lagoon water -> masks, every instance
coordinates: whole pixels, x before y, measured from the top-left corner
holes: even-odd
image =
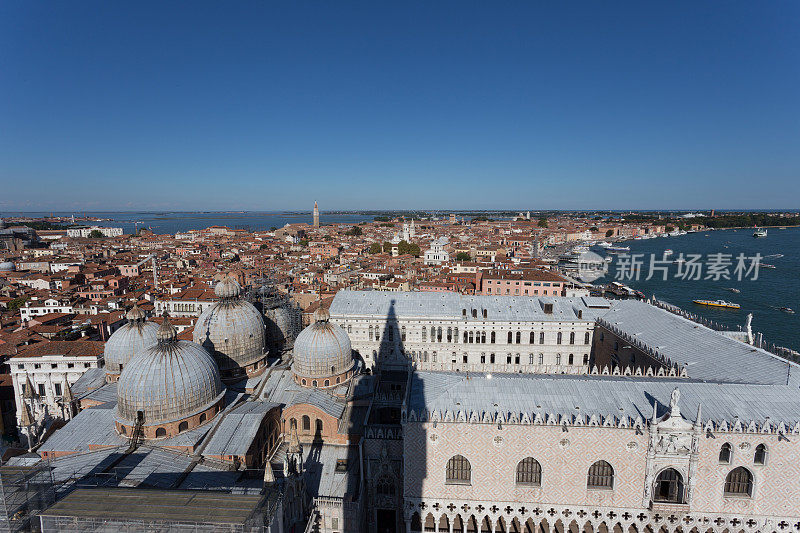
[[[628,254],[645,254],[639,280],[630,279],[619,280],[649,297],[654,294],[659,300],[666,301],[698,315],[730,327],[744,326],[747,313],[753,313],[753,330],[762,332],[767,342],[800,350],[800,228],[768,228],[768,236],[764,238],[753,238],[753,229],[734,229],[692,233],[682,236],[628,241],[623,244],[630,247]],[[661,259],[666,248],[674,251],[669,257],[673,260],[681,254],[702,254],[704,265],[702,278],[706,277],[707,254],[732,254],[734,266],[730,267],[731,279],[682,280],[675,277],[679,265],[670,264],[668,279],[664,281],[660,272],[656,271],[650,280],[646,280],[650,253]],[[775,269],[759,268],[757,280],[746,275],[742,281],[736,281],[733,270],[740,252],[749,258],[760,252],[764,263],[775,265]],[[711,308],[693,303],[695,299],[713,300],[722,299],[740,304],[742,309]],[[614,281],[620,259],[616,258],[610,267],[609,274],[596,283]],[[798,314],[786,314],[779,307],[791,307]],[[739,295],[725,289],[736,288],[740,290]],[[774,257],[781,253],[784,257]]]

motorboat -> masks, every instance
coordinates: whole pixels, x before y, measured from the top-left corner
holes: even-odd
[[[734,309],[740,309],[740,305],[735,303],[722,300],[693,300],[693,303],[700,305],[723,308]]]
[[[738,294],[741,293],[740,289],[736,288],[728,288],[724,289],[734,293]]]
[[[794,314],[795,312],[794,310],[788,307],[780,307],[779,309],[784,312],[790,314]]]
[[[753,234],[753,237],[758,238],[768,237],[767,236],[767,230],[764,228],[756,228],[756,229]]]

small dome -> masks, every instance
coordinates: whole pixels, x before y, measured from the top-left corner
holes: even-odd
[[[129,322],[136,322],[143,321],[147,318],[145,314],[135,303],[134,306],[126,313],[126,317]]]
[[[323,379],[343,374],[352,369],[354,362],[352,355],[350,339],[345,331],[337,325],[330,322],[326,319],[317,321],[306,328],[298,335],[294,343],[294,347],[292,369],[295,375],[301,378]],[[327,311],[319,314],[323,317],[327,316]]]
[[[177,340],[174,327],[166,319],[157,330],[158,343],[142,354],[131,360],[123,369],[117,387],[118,402],[117,407],[119,417],[125,424],[134,425],[137,419],[137,412],[142,412],[145,426],[159,425],[184,419],[211,408],[222,399],[225,390],[221,382],[218,368],[212,357],[202,347],[193,342]]]
[[[315,322],[328,322],[330,318],[329,312],[326,308],[319,307],[313,314],[313,318]]]
[[[16,267],[14,263],[9,261],[5,261],[7,262],[0,262],[0,272],[11,272],[16,271]]]
[[[239,284],[229,276],[215,287],[215,291],[221,300],[203,311],[198,318],[193,330],[193,341],[201,345],[212,354],[225,378],[245,377],[248,366],[252,372],[254,365],[265,358],[265,323],[261,313],[249,302],[239,299]]]
[[[126,315],[128,322],[113,333],[107,341],[104,347],[104,354],[105,366],[107,374],[119,374],[126,364],[136,356],[144,353],[157,342],[157,332],[160,326],[153,322],[146,322],[144,313],[135,305]]]
[[[214,289],[216,296],[222,299],[227,299],[236,298],[240,295],[241,289],[238,283],[230,276],[227,276],[217,284]]]

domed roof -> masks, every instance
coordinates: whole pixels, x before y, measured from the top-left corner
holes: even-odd
[[[138,410],[143,413],[146,427],[180,420],[210,408],[220,400],[225,390],[221,382],[218,368],[212,357],[197,343],[177,340],[176,329],[166,319],[157,330],[158,343],[133,359],[123,369],[117,386],[117,409],[120,419],[131,425],[135,424]]]
[[[265,324],[261,314],[250,302],[239,299],[239,285],[229,277],[217,284],[214,292],[222,299],[203,311],[199,317],[193,331],[193,340],[207,349],[214,357],[223,374],[230,370],[247,367],[265,357]]]
[[[345,331],[339,326],[329,322],[327,310],[318,310],[315,314],[315,322],[300,332],[294,343],[292,370],[297,376],[316,379],[329,377],[344,373],[353,367],[354,361],[352,356],[350,339]]]
[[[16,267],[14,263],[10,261],[5,261],[7,262],[0,262],[0,272],[12,272],[16,270]]]
[[[126,315],[128,322],[113,333],[107,341],[104,347],[104,356],[106,373],[118,374],[130,360],[137,355],[144,353],[157,342],[156,335],[159,328],[158,324],[146,321],[146,314],[135,304]]]

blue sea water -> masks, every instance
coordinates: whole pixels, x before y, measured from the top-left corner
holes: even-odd
[[[705,318],[732,328],[744,324],[748,313],[753,313],[753,330],[762,332],[767,342],[800,351],[800,228],[768,228],[768,236],[764,238],[753,238],[753,229],[735,229],[701,232],[673,237],[628,241],[623,244],[631,247],[629,255],[644,254],[644,264],[640,271],[639,279],[618,280],[650,297],[654,295],[660,300],[666,301]],[[666,248],[674,251],[669,257],[674,260],[681,254],[702,254],[705,265],[708,254],[731,254],[733,264],[730,268],[730,279],[705,279],[709,272],[704,267],[701,280],[677,279],[678,265],[671,264],[667,281],[658,270],[648,281],[650,253],[661,259]],[[757,279],[752,280],[752,274],[739,281],[734,274],[736,258],[740,253],[749,258],[761,253],[763,263],[774,265],[775,269],[759,268]],[[692,303],[696,299],[714,300],[721,299],[740,304],[741,309],[712,308]],[[595,283],[614,281],[621,260],[617,255],[610,267],[609,274]],[[789,314],[780,310],[781,306],[793,308],[798,314]],[[727,288],[738,288],[740,293],[733,293]]]
[[[51,215],[68,217],[72,215],[106,219],[109,221],[93,223],[99,226],[122,227],[125,233],[134,233],[136,228],[148,228],[158,234],[174,234],[178,232],[203,229],[215,225],[221,225],[236,229],[244,229],[250,231],[267,231],[274,227],[279,228],[287,224],[302,223],[312,224],[312,213],[230,212],[94,212],[78,213],[56,212]],[[345,223],[350,224],[373,220],[373,215],[353,213],[343,214],[330,214],[322,212],[320,216],[321,224]],[[51,216],[50,212],[3,213],[6,217],[24,215],[35,217]]]

